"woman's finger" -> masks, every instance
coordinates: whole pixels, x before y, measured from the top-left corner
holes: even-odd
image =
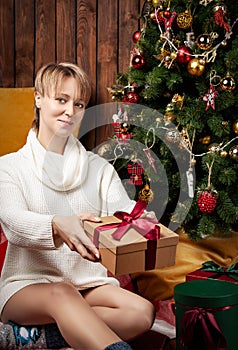
[[[79,215],[78,213],[78,218],[79,216],[80,220],[84,221],[89,220],[87,221],[99,222],[101,221],[100,217],[99,217],[92,213],[80,213]]]
[[[73,250],[77,252],[85,259],[95,262],[99,261],[99,258],[96,257],[95,254],[94,254],[87,249],[84,245],[78,242],[74,244],[74,248]]]
[[[86,232],[80,239],[80,240],[83,245],[87,250],[90,254],[94,255],[97,259],[100,259],[100,255],[99,251],[88,236],[87,237]]]

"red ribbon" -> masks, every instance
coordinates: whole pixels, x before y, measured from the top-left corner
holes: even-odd
[[[231,308],[233,306],[226,306],[224,307],[214,309],[210,308],[201,308],[195,307],[190,309],[183,314],[182,320],[180,328],[180,343],[182,350],[187,345],[193,346],[193,344],[197,344],[202,336],[206,349],[213,350],[227,350],[226,340],[212,312],[217,311],[224,311]]]
[[[147,205],[144,201],[138,200],[135,206],[130,214],[122,211],[115,212],[114,216],[123,221],[116,223],[111,223],[99,226],[95,229],[93,241],[97,247],[99,243],[99,236],[101,231],[117,228],[111,236],[116,240],[120,240],[130,228],[131,226],[148,240],[147,244],[146,259],[146,270],[153,269],[155,265],[156,256],[157,240],[160,236],[160,231],[159,227],[154,224],[158,224],[157,220],[149,220],[145,218],[140,218],[147,206]]]
[[[225,27],[223,28],[228,32],[232,31],[231,30],[231,27],[226,23],[224,19],[225,15],[224,11],[223,11],[222,7],[220,7],[215,11],[214,15],[214,19],[215,23],[221,27]]]

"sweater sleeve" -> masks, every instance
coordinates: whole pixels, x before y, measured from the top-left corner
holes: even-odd
[[[107,163],[104,168],[102,182],[102,187],[104,190],[107,188],[106,192],[102,194],[102,199],[105,195],[106,197],[104,201],[105,209],[101,216],[108,215],[113,215],[114,212],[118,211],[124,211],[130,213],[135,205],[135,201],[130,199],[128,195],[118,174],[114,168],[110,163]]]
[[[8,241],[16,245],[33,249],[55,249],[56,247],[53,239],[52,230],[52,221],[53,215],[49,215],[41,214],[30,211],[21,190],[20,184],[17,180],[15,175],[12,170],[11,165],[1,159],[0,164],[0,214],[1,224]]]

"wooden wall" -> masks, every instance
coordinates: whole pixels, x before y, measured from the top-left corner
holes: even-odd
[[[44,63],[68,61],[77,63],[83,67],[90,77],[92,84],[92,95],[89,106],[97,106],[111,101],[107,88],[115,83],[117,73],[125,70],[129,67],[130,52],[133,46],[132,37],[133,33],[140,27],[139,16],[144,0],[0,0],[0,87],[29,87],[33,86],[36,72]],[[105,122],[103,128],[97,125],[98,116],[94,115],[89,121],[84,119],[84,123],[81,128],[79,137],[87,149],[92,149],[112,135],[111,116]],[[102,109],[100,114],[105,114]],[[88,126],[90,131],[86,132]]]
[[[117,72],[127,70],[129,63],[129,57],[132,46],[132,35],[139,27],[139,12],[145,0],[0,0],[0,87],[26,87],[33,86],[35,74],[39,67],[48,62],[70,61],[82,65],[89,75],[92,82],[92,97],[90,105],[112,102],[106,88],[114,83]]]

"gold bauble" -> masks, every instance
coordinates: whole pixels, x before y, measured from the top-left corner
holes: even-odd
[[[229,123],[228,121],[222,121],[222,125],[225,127],[228,127]]]
[[[223,151],[220,152],[220,156],[223,158],[226,158],[228,154],[227,152],[223,150]]]
[[[220,88],[221,86],[222,90],[230,92],[234,90],[236,85],[234,78],[228,74],[227,75],[227,76],[221,79],[220,84]]]
[[[152,4],[155,8],[159,6],[160,6],[161,2],[161,0],[152,0]]]
[[[177,58],[177,53],[175,52],[171,52],[170,57],[173,61],[174,60]]]
[[[212,136],[209,135],[199,138],[199,142],[202,144],[209,144],[211,140],[211,137]]]
[[[139,191],[138,195],[138,199],[147,203],[153,202],[152,201],[154,197],[154,194],[149,185],[147,184]]]
[[[236,145],[232,147],[229,151],[229,156],[234,160],[238,160],[238,145]]]
[[[184,11],[186,12],[180,13],[177,15],[177,19],[176,19],[178,27],[182,29],[187,29],[191,27],[193,21],[193,17],[192,16],[189,12],[188,10]]]
[[[196,43],[199,48],[203,50],[207,50],[212,46],[213,40],[211,36],[212,35],[206,34],[201,34],[201,36],[200,34],[196,40]]]
[[[233,123],[232,127],[233,131],[237,134],[238,134],[238,119]]]
[[[220,151],[220,147],[218,143],[213,143],[209,145],[208,150],[212,152],[213,153],[218,153]]]
[[[191,60],[190,60],[187,67],[189,74],[196,76],[200,76],[204,73],[205,69],[205,64],[204,60],[196,58],[195,58]]]

